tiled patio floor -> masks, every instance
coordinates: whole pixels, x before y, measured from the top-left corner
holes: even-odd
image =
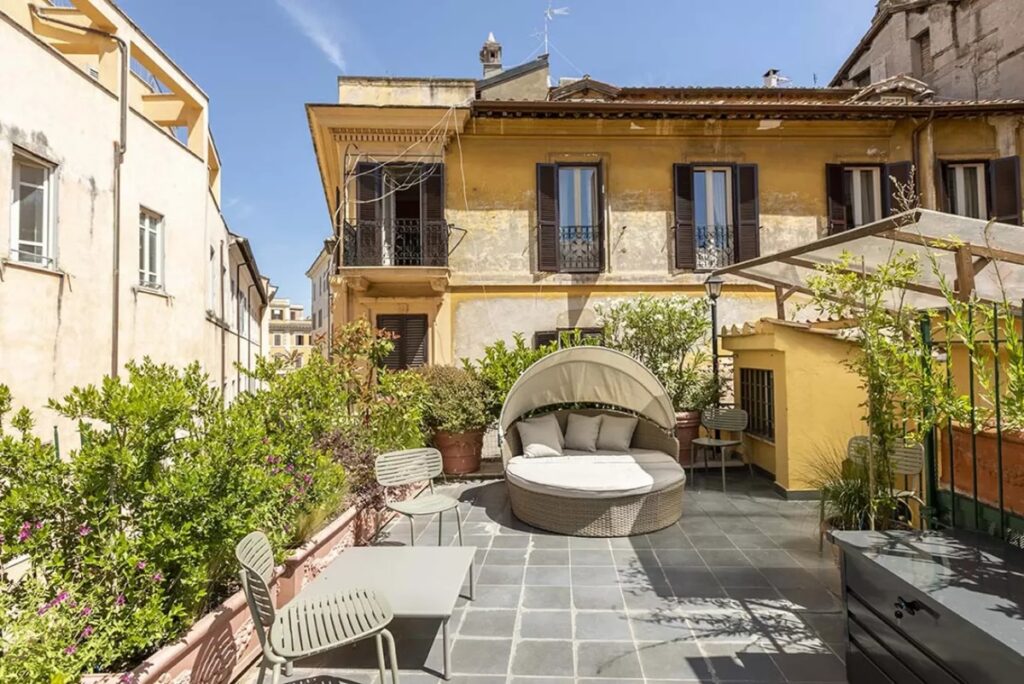
[[[823,557],[817,551],[817,508],[813,502],[785,502],[774,495],[768,482],[736,473],[724,495],[716,476],[687,485],[684,516],[676,526],[645,536],[610,540],[562,537],[529,528],[512,517],[502,480],[447,487],[463,500],[465,544],[478,547],[476,600],[462,601],[453,622],[452,682],[538,684],[578,682],[845,682],[842,654],[843,623],[840,612],[838,571],[827,549]],[[442,656],[438,622],[398,620],[393,623],[403,683],[439,682]],[[372,650],[358,645],[300,663],[290,681],[378,682]],[[416,523],[417,544],[437,544],[437,521],[421,520]],[[409,524],[402,519],[385,532],[380,544],[408,543]],[[455,525],[445,520],[446,541],[454,541]]]

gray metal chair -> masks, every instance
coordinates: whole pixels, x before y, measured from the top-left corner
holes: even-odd
[[[432,448],[419,448],[381,454],[375,461],[375,471],[377,482],[385,488],[412,484],[428,480],[430,492],[409,500],[391,501],[386,497],[386,504],[389,509],[408,517],[410,526],[410,546],[415,544],[414,517],[421,515],[438,515],[438,545],[443,544],[443,512],[454,509],[458,533],[459,545],[463,545],[461,522],[458,510],[458,500],[435,492],[433,479],[443,473],[443,465],[440,452]]]
[[[382,638],[388,642],[392,684],[397,684],[399,680],[394,639],[386,628],[393,616],[390,606],[385,598],[368,589],[353,588],[328,594],[298,595],[280,609],[276,609],[269,584],[274,568],[273,552],[268,539],[262,532],[257,531],[249,534],[236,545],[235,555],[242,567],[240,578],[263,653],[258,682],[262,684],[268,667],[272,670],[272,683],[278,684],[282,670],[290,677],[296,659],[327,651],[371,637],[375,638],[381,683],[386,677],[386,666]]]
[[[745,410],[734,408],[710,408],[701,413],[701,423],[710,436],[691,440],[690,476],[692,480],[696,464],[696,452],[701,451],[704,455],[704,465],[706,471],[708,462],[707,455],[707,450],[721,453],[721,472],[723,493],[726,489],[726,479],[725,472],[726,450],[741,446],[743,442],[743,434],[748,424],[748,415]],[[719,430],[724,430],[735,434],[738,439],[719,439],[713,435]],[[746,462],[752,476],[753,471],[751,462]]]

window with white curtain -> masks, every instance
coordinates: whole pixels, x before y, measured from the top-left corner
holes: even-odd
[[[54,167],[32,156],[15,149],[12,178],[11,240],[11,254],[14,261],[50,267],[55,266],[55,225],[54,196],[52,180]]]
[[[156,289],[163,289],[164,285],[163,260],[164,241],[163,230],[163,217],[156,213],[142,208],[139,215],[139,284],[144,287]]]
[[[882,203],[880,183],[880,169],[876,167],[846,167],[844,171],[845,198],[847,203],[846,213],[850,228],[868,224],[880,219],[882,215]]]
[[[965,163],[961,164],[947,164],[945,178],[947,196],[951,213],[968,217],[982,219],[988,219],[985,184],[985,165],[981,163]]]

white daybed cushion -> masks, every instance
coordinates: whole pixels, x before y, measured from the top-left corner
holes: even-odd
[[[601,415],[589,416],[573,413],[569,413],[567,421],[567,425],[565,433],[564,448],[592,452],[596,451],[602,416]]]
[[[556,419],[552,416],[550,421],[539,421],[533,422],[523,421],[517,427],[523,448],[523,456],[527,458],[556,457],[562,455],[561,432]]]
[[[638,423],[638,419],[634,417],[622,416],[602,415],[599,433],[596,446],[599,451],[606,451],[624,453],[628,453],[632,439],[633,434]]]
[[[643,494],[668,488],[685,481],[685,471],[672,457],[661,451],[642,449],[631,449],[628,454],[616,453],[595,453],[567,450],[561,456],[538,459],[515,456],[506,465],[506,477],[509,482],[529,491],[572,498],[612,498]]]

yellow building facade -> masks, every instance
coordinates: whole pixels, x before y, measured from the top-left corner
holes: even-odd
[[[801,244],[898,211],[895,184],[914,180],[922,205],[963,213],[1000,214],[1021,223],[1019,161],[1023,102],[939,102],[922,82],[900,76],[865,88],[621,88],[585,77],[550,87],[546,57],[506,70],[494,68],[495,43],[482,49],[484,79],[339,78],[339,103],[306,105],[327,204],[342,252],[331,283],[335,321],[364,317],[408,341],[391,364],[446,363],[479,356],[486,345],[519,332],[544,341],[558,330],[591,328],[599,324],[601,304],[646,293],[703,296],[703,281],[711,268]],[[749,281],[730,280],[719,304],[720,323],[729,326],[778,314],[774,291]]]

